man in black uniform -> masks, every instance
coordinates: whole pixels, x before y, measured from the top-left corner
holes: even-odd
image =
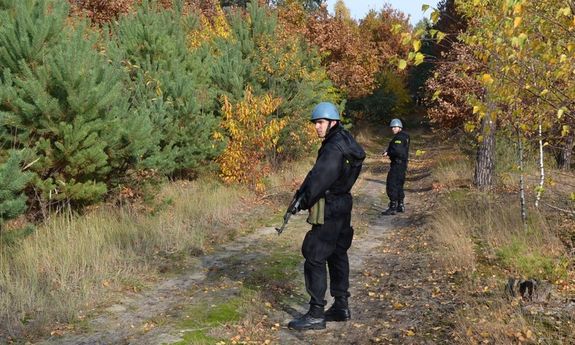
[[[405,195],[403,190],[409,154],[409,146],[410,140],[409,135],[402,130],[403,126],[399,119],[393,119],[390,124],[391,129],[394,135],[383,155],[391,159],[390,169],[387,176],[386,187],[386,191],[390,201],[388,209],[382,212],[383,215],[394,215],[398,212],[405,212],[404,199]]]
[[[289,322],[288,327],[297,330],[322,329],[326,327],[326,321],[347,321],[351,318],[348,304],[349,290],[349,264],[347,251],[351,245],[353,234],[351,223],[352,197],[350,191],[360,172],[365,155],[364,151],[351,135],[340,123],[339,113],[334,103],[322,102],[313,109],[311,120],[314,124],[318,137],[323,139],[315,164],[296,193],[296,197],[301,197],[300,207],[291,212],[295,213],[301,209],[308,209],[310,214],[308,221],[313,227],[306,235],[302,245],[302,253],[305,259],[304,272],[306,289],[311,297],[309,311],[301,317]],[[326,262],[329,269],[330,291],[335,300],[333,305],[324,313],[326,302],[324,298],[327,288],[327,277]]]

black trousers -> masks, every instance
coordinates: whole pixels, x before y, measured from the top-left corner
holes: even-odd
[[[398,163],[392,162],[387,176],[386,187],[387,196],[389,197],[390,201],[403,201],[405,196],[403,187],[404,187],[407,165],[406,163]]]
[[[305,285],[310,298],[310,305],[326,306],[325,294],[327,290],[327,275],[326,262],[329,269],[330,289],[330,294],[335,297],[344,296],[349,297],[349,264],[347,252],[351,245],[353,237],[353,229],[350,225],[351,217],[351,195],[347,195],[345,199],[332,203],[327,198],[323,225],[313,225],[311,230],[306,235],[302,247],[302,253],[305,259],[304,268]]]

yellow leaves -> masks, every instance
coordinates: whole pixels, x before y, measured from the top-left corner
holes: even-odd
[[[563,107],[557,110],[557,118],[560,119],[562,118],[565,112],[565,107]]]
[[[403,28],[404,27],[400,24],[396,24],[392,25],[391,31],[393,34],[397,34],[401,32],[402,32]]]
[[[433,94],[431,100],[434,101],[438,99],[441,94],[441,90],[436,90]]]
[[[564,137],[568,136],[570,133],[570,126],[568,125],[563,125],[562,127],[561,136]]]
[[[227,147],[218,159],[222,179],[229,183],[237,182],[250,185],[257,190],[264,189],[263,178],[269,170],[269,166],[263,161],[266,152],[277,149],[280,133],[287,124],[286,119],[280,119],[271,117],[283,100],[275,98],[268,94],[260,96],[254,96],[249,86],[244,93],[244,99],[233,105],[226,96],[223,100],[222,111],[223,115],[222,128],[227,132],[229,139]]]
[[[404,306],[403,304],[399,302],[395,302],[393,305],[393,309],[396,310],[401,310],[405,308],[405,304]]]
[[[435,24],[436,23],[438,22],[440,15],[440,11],[436,9],[436,10],[433,11],[431,15],[431,22]]]
[[[530,129],[529,125],[523,123],[519,125],[519,129],[520,128],[522,132],[529,132],[530,130]]]
[[[216,14],[210,18],[211,20],[204,15],[200,13],[200,28],[191,32],[188,39],[189,45],[192,48],[197,48],[205,42],[210,41],[217,37],[228,38],[232,33],[225,15],[220,5],[214,4]]]
[[[416,53],[417,52],[420,50],[421,46],[421,41],[419,40],[415,40],[412,42],[413,48],[413,49]]]
[[[407,66],[407,61],[403,59],[400,59],[398,63],[398,67],[400,70],[404,70]]]
[[[522,17],[515,17],[513,25],[514,28],[516,28],[520,25],[522,21]]]
[[[558,17],[563,16],[567,17],[571,16],[571,7],[570,9],[569,5],[558,10],[557,15]]]
[[[470,122],[466,122],[464,126],[465,133],[466,132],[470,133],[473,132],[475,130],[476,126],[474,123]]]
[[[403,45],[407,45],[411,42],[412,38],[411,34],[409,33],[402,33],[401,36],[401,40]]]
[[[415,55],[415,59],[414,64],[417,65],[418,65],[424,62],[425,57],[422,53],[418,52]]]
[[[481,82],[485,85],[491,85],[494,81],[494,80],[490,74],[486,73],[481,76]]]
[[[221,132],[217,131],[215,131],[212,135],[212,139],[216,141],[222,141],[224,138],[223,134]]]
[[[446,36],[446,34],[444,32],[438,31],[436,37],[437,43],[440,43]]]

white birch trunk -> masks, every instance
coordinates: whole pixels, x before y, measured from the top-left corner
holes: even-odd
[[[545,176],[544,161],[544,157],[542,131],[542,126],[540,122],[538,129],[539,139],[539,158],[540,178],[539,185],[537,191],[535,203],[535,207],[539,207],[539,202],[540,202],[544,184]]]
[[[525,197],[524,177],[524,173],[523,142],[520,130],[517,129],[518,136],[519,154],[519,158],[520,180],[520,195],[521,217],[524,228],[526,228],[527,224],[527,217]]]

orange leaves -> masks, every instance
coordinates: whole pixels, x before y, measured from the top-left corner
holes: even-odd
[[[230,28],[225,15],[220,5],[216,2],[212,0],[212,1],[206,5],[211,5],[209,9],[204,9],[200,14],[200,21],[201,25],[199,29],[190,33],[188,41],[191,48],[197,48],[205,42],[210,41],[217,37],[229,38],[230,34]]]
[[[269,165],[265,160],[267,152],[281,150],[278,146],[279,134],[287,123],[286,119],[273,118],[273,114],[282,101],[280,98],[275,98],[268,94],[260,96],[254,96],[251,88],[247,87],[244,94],[244,99],[235,104],[231,103],[227,97],[223,98],[222,112],[224,117],[221,126],[227,133],[229,140],[227,147],[218,159],[221,170],[221,177],[228,183],[236,182],[250,185],[258,191],[264,188],[262,179],[269,171]]]

